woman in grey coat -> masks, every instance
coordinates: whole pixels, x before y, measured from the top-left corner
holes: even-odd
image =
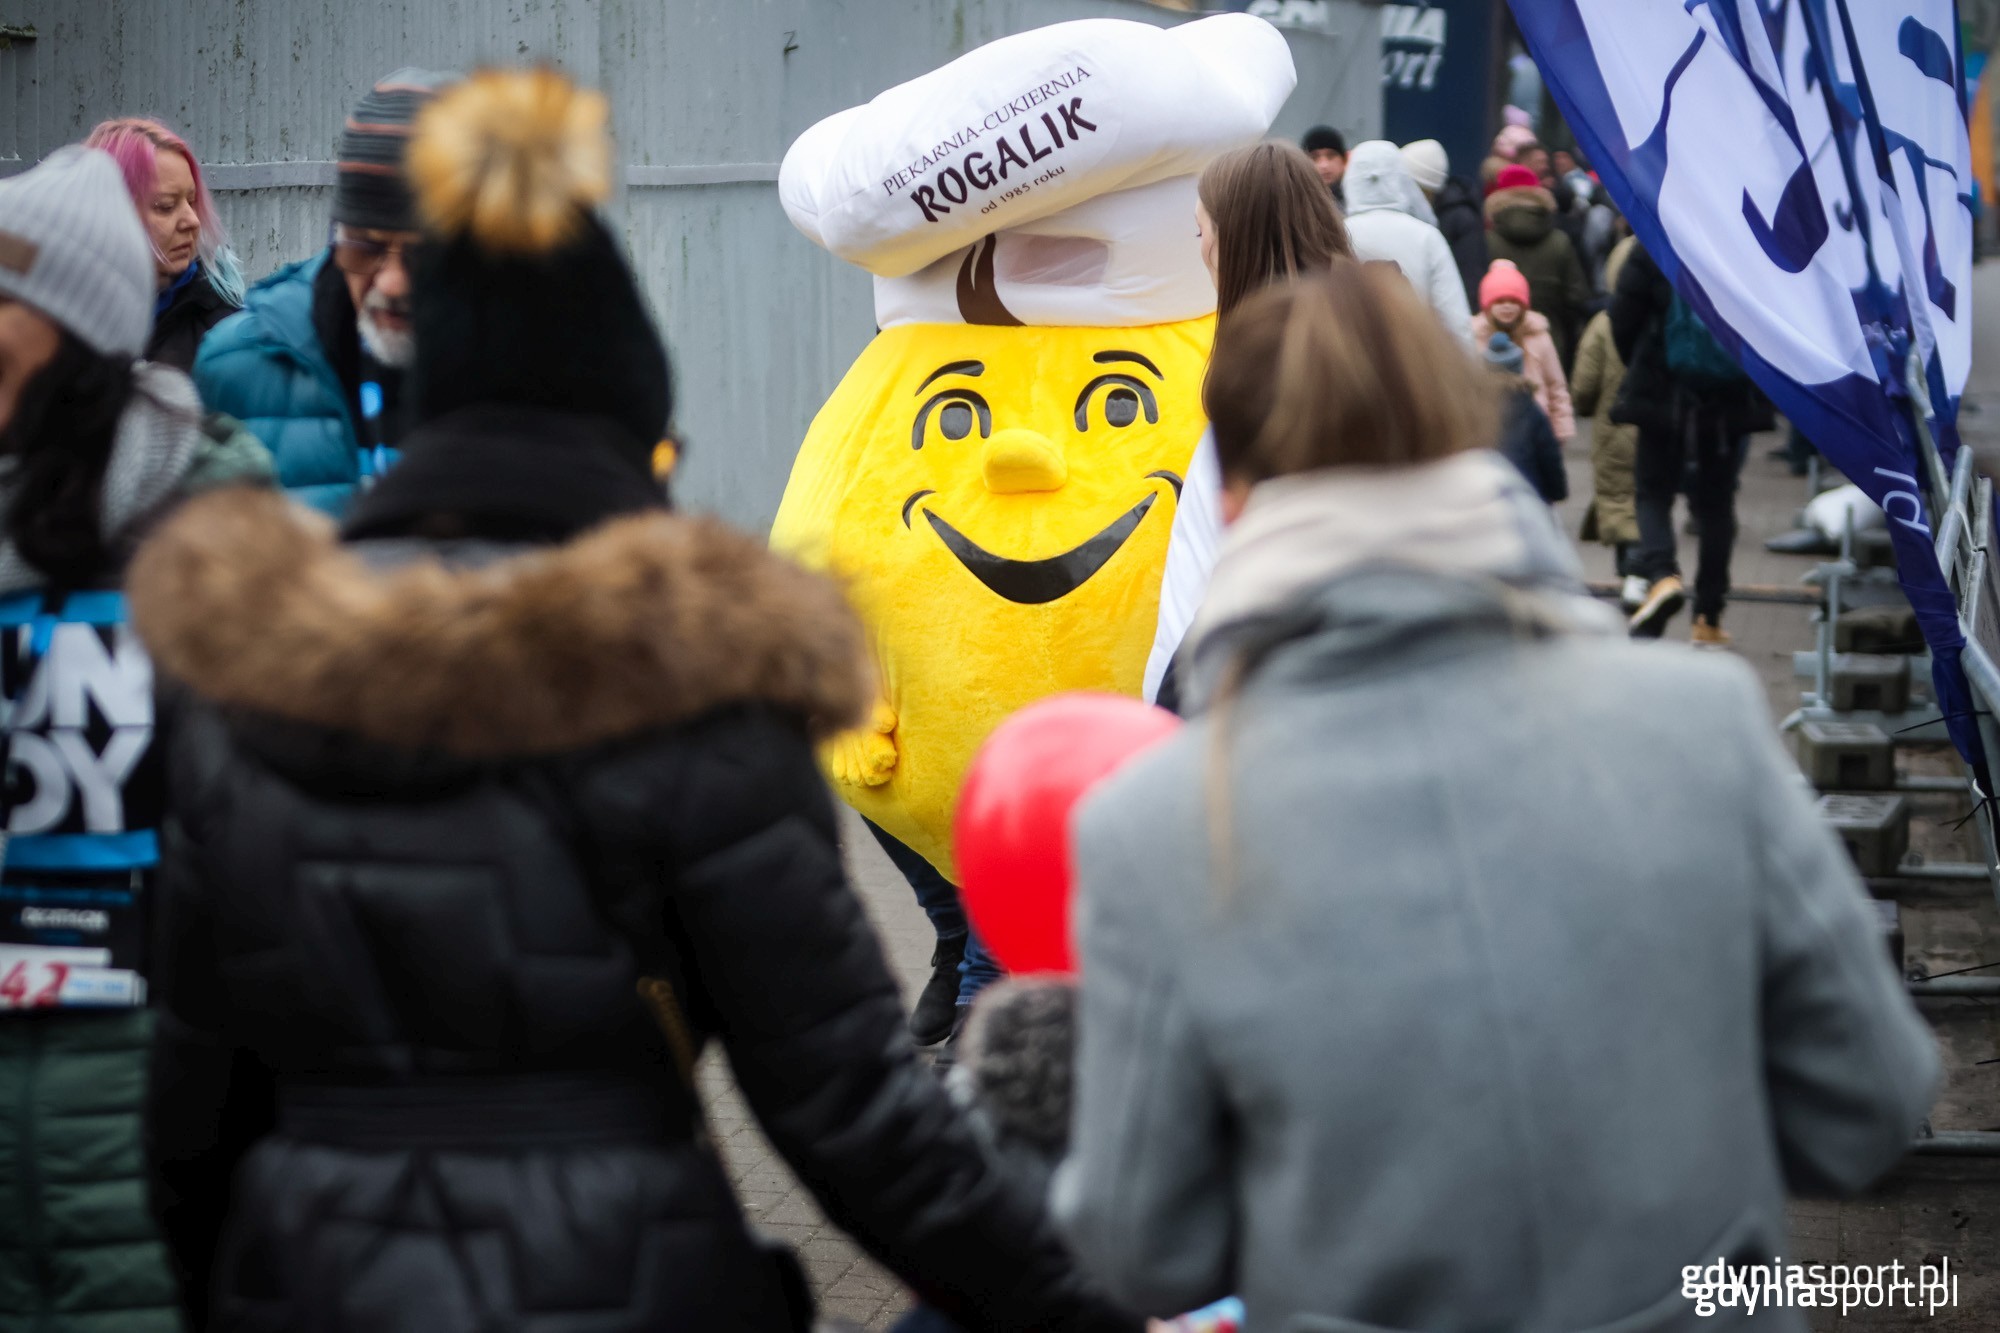
[[[1761,687],[1740,661],[1627,640],[1616,617],[1592,603],[1551,513],[1486,443],[1493,423],[1482,375],[1404,283],[1348,263],[1244,303],[1219,336],[1205,392],[1234,523],[1188,645],[1189,726],[1092,793],[1075,822],[1083,985],[1072,1149],[1053,1193],[1078,1254],[1127,1301],[1161,1314],[1240,1293],[1251,1333],[1353,1333],[1370,1329],[1709,1330],[1742,1310],[1703,1319],[1682,1292],[1684,1267],[1785,1255],[1785,1193],[1860,1190],[1897,1160],[1928,1109],[1939,1070],[1934,1045],[1892,970],[1860,885],[1774,737]],[[1803,1314],[1778,1309],[1767,1326],[1804,1329]]]

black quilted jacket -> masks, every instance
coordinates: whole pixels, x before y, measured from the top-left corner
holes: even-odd
[[[365,564],[274,497],[236,494],[190,506],[139,555],[132,577],[135,618],[180,700],[170,756],[177,789],[161,893],[154,1152],[158,1199],[199,1327],[250,1330],[764,1330],[790,1326],[775,1268],[751,1241],[721,1165],[700,1139],[661,1024],[638,992],[643,977],[667,979],[695,1044],[719,1041],[762,1127],[837,1223],[967,1329],[1138,1328],[1088,1291],[1034,1200],[995,1174],[931,1074],[913,1061],[896,989],[842,867],[834,811],[814,763],[810,739],[858,716],[870,693],[859,633],[833,589],[717,525],[657,515],[627,518],[565,545],[502,559],[492,549],[378,545]]]

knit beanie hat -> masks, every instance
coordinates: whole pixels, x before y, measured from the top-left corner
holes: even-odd
[[[1498,302],[1511,299],[1526,307],[1532,307],[1530,286],[1525,276],[1513,262],[1505,259],[1495,259],[1479,286],[1479,301],[1481,311],[1489,310]]]
[[[1321,125],[1308,129],[1301,141],[1301,149],[1309,155],[1315,151],[1330,150],[1345,157],[1348,151],[1344,136],[1337,130],[1329,126]]]
[[[1489,338],[1483,353],[1486,364],[1494,369],[1516,375],[1522,374],[1524,364],[1524,355],[1522,350],[1507,333],[1495,331]]]
[[[346,119],[340,139],[332,217],[335,223],[371,230],[408,231],[417,229],[405,167],[405,152],[415,114],[443,87],[456,80],[456,75],[405,67],[385,77],[357,102]]]
[[[1496,175],[1493,185],[1494,192],[1507,189],[1524,188],[1532,189],[1541,187],[1541,180],[1532,169],[1517,164],[1505,167]]]
[[[1434,192],[1442,188],[1448,178],[1449,162],[1445,148],[1437,139],[1423,139],[1403,146],[1401,152],[1405,167],[1414,181],[1424,190]]]
[[[484,71],[442,94],[419,114],[409,152],[409,173],[426,239],[413,260],[412,311],[416,353],[408,389],[419,423],[473,404],[506,403],[598,416],[616,423],[633,462],[651,475],[653,452],[671,416],[672,398],[668,357],[617,243],[594,212],[610,191],[611,156],[605,99],[546,69]]]
[[[1521,149],[1537,141],[1534,131],[1523,123],[1509,123],[1497,134],[1492,146],[1492,153],[1509,161],[1516,159]]]
[[[156,282],[152,248],[114,158],[100,150],[71,146],[59,149],[30,171],[0,182],[0,295],[19,301],[41,312],[101,355],[136,358],[143,350],[151,328]]]

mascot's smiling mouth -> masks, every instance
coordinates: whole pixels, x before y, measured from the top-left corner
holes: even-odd
[[[1108,563],[1139,526],[1158,497],[1157,493],[1148,495],[1103,530],[1071,550],[1040,560],[1014,560],[987,551],[929,509],[921,511],[953,556],[991,592],[1016,604],[1039,605],[1059,600],[1079,588]],[[1169,472],[1155,472],[1148,477],[1167,480],[1179,493],[1182,479]],[[928,492],[918,492],[905,504],[904,517],[907,526],[910,508]]]

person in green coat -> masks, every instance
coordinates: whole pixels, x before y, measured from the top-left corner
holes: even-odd
[[[180,370],[137,360],[149,334],[155,297],[153,254],[113,158],[99,150],[69,147],[0,186],[0,698],[8,701],[0,738],[6,781],[0,785],[0,1120],[0,1329],[56,1333],[170,1333],[181,1328],[177,1285],[150,1211],[141,1126],[152,1024],[146,1001],[144,945],[164,786],[155,747],[151,664],[125,620],[121,567],[141,532],[181,495],[220,484],[274,480],[268,453],[230,420],[204,417],[192,383]]]
[[[1533,309],[1548,318],[1551,335],[1566,374],[1570,372],[1579,335],[1596,297],[1574,244],[1557,226],[1555,197],[1527,167],[1508,166],[1499,173],[1484,206],[1488,224],[1487,245],[1490,258],[1511,260],[1529,280]]]
[[[1598,312],[1584,328],[1571,379],[1571,394],[1576,413],[1590,417],[1594,494],[1583,524],[1582,537],[1614,548],[1618,572],[1622,578],[1621,603],[1634,610],[1646,597],[1647,580],[1627,568],[1629,549],[1640,540],[1634,485],[1639,428],[1613,421],[1611,412],[1618,401],[1626,368],[1615,346],[1608,312]],[[1613,285],[1637,239],[1627,236],[1612,252],[1606,264],[1606,282]]]

